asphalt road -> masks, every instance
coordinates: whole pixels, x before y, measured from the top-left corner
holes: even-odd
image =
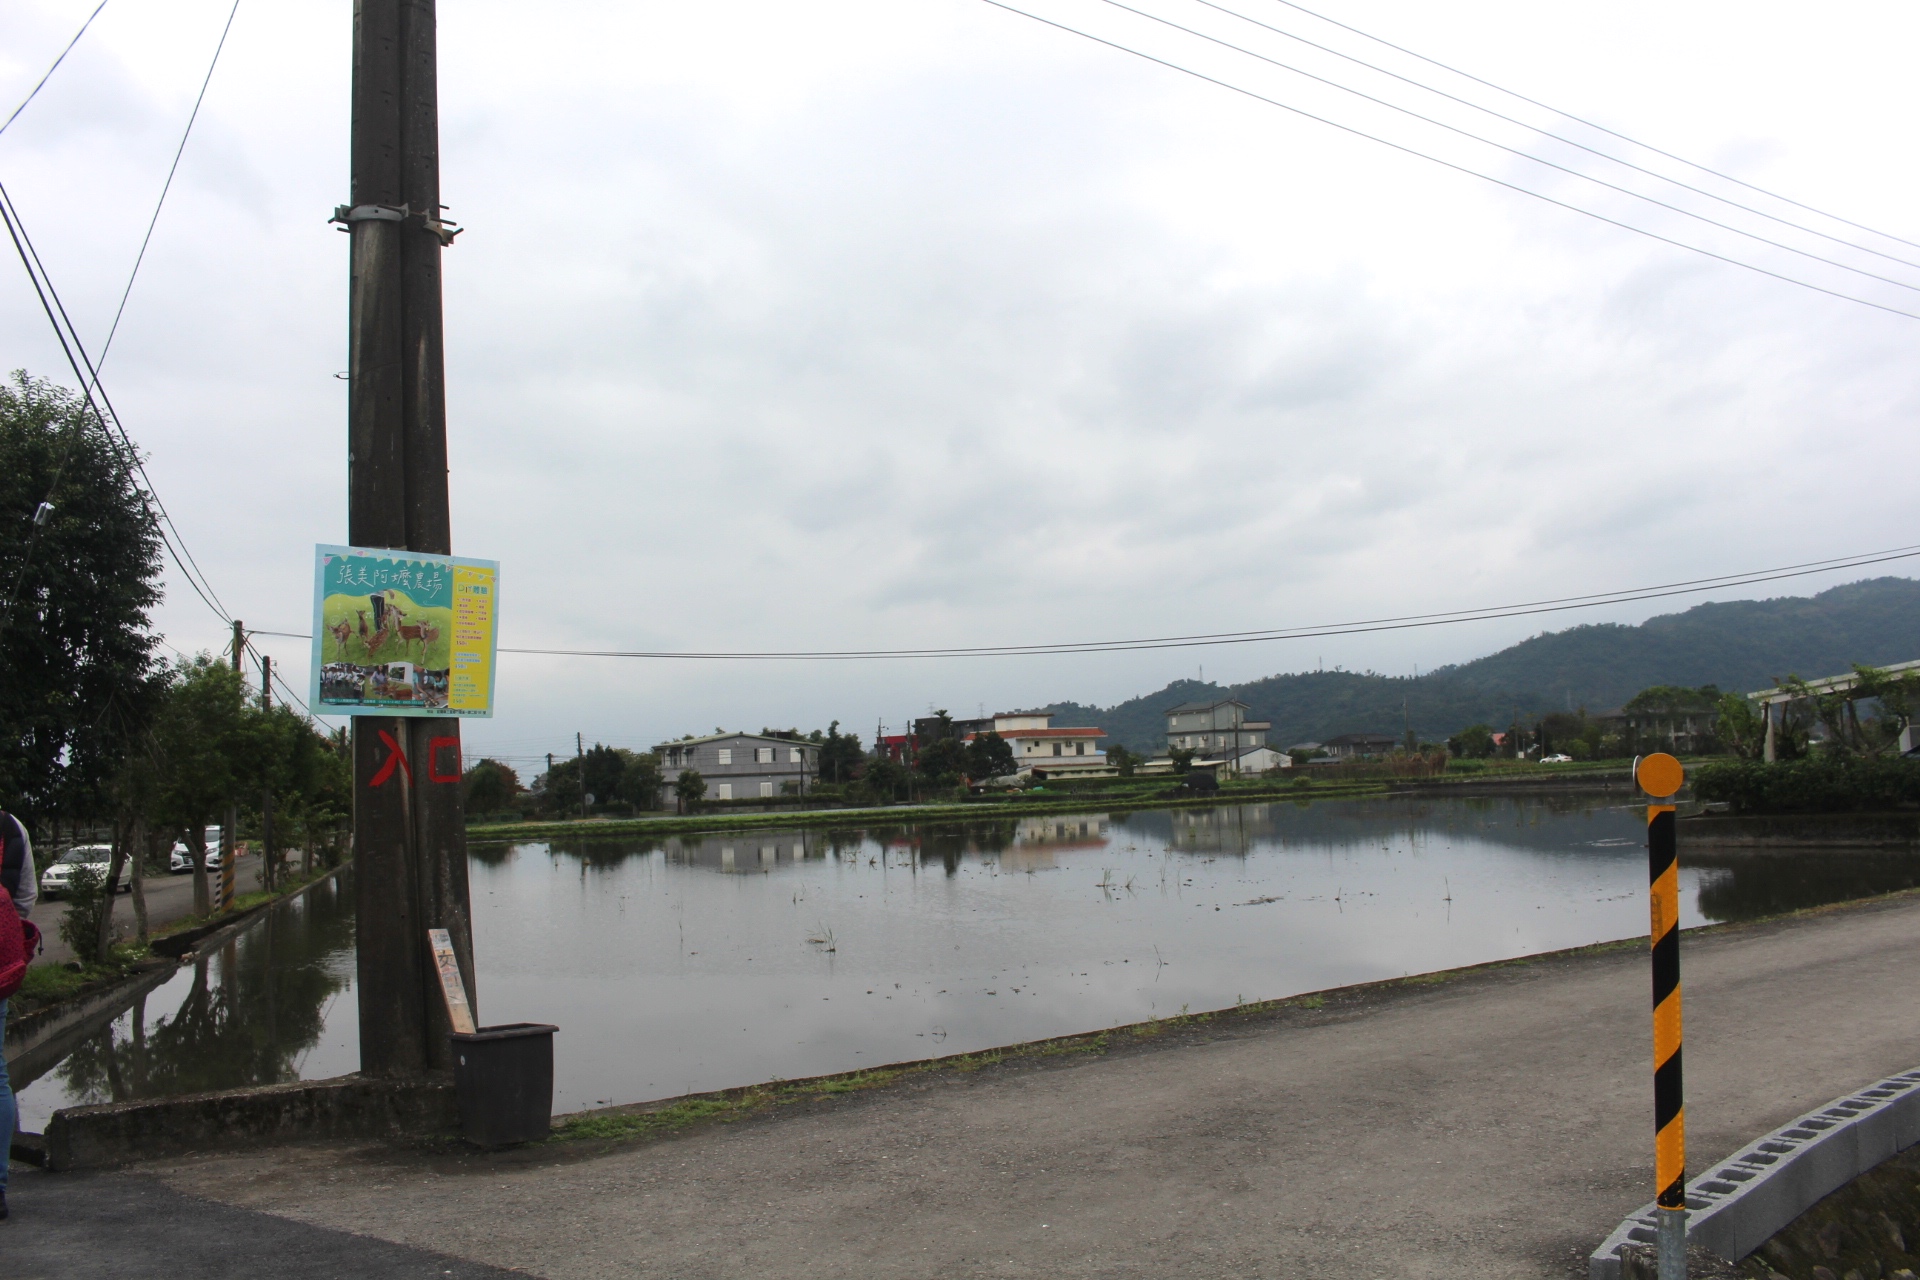
[[[156,1180],[205,1202],[173,1202],[164,1213],[178,1222],[231,1223],[240,1209],[265,1213],[219,1238],[270,1237],[290,1221],[420,1249],[559,1279],[741,1277],[1277,1277],[1560,1278],[1584,1275],[1584,1256],[1619,1219],[1651,1196],[1649,977],[1644,951],[1632,948],[1477,972],[1144,1040],[1116,1035],[1111,1051],[938,1075],[667,1139],[599,1149],[576,1143],[488,1156],[319,1145],[181,1161],[83,1180],[16,1170],[24,1223],[41,1203],[69,1207]],[[1695,1170],[1832,1096],[1920,1063],[1920,896],[1689,936],[1685,942],[1688,1114]],[[148,1252],[145,1221],[130,1210],[123,1226],[91,1228],[91,1239]],[[223,1275],[197,1244],[172,1256],[175,1276]],[[38,1224],[41,1233],[90,1230]]]
[[[143,883],[150,930],[193,914],[193,878],[192,874],[172,875],[149,875]],[[45,950],[41,960],[61,963],[74,958],[60,937],[59,927],[66,914],[66,904],[63,899],[42,897],[34,909],[33,920],[45,936]],[[261,887],[261,860],[256,854],[241,857],[235,867],[236,893],[253,892]],[[114,910],[116,925],[129,935],[133,932],[133,914],[130,892],[116,896]],[[209,890],[218,893],[218,872],[209,872]]]

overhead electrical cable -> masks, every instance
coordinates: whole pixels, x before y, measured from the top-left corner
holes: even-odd
[[[187,144],[238,10],[240,0],[234,1],[177,147],[111,325],[95,362],[96,379],[98,368],[104,365],[126,308],[131,291],[137,277]]]
[[[499,646],[499,652],[525,655],[673,660],[828,660],[839,661],[918,658],[1009,657],[1137,651],[1318,638],[1446,625],[1577,610],[1745,586],[1920,557],[1920,544],[1886,550],[1799,563],[1775,568],[1508,605],[1305,626],[1119,640],[1006,645],[856,650],[748,651],[744,652],[700,651],[593,650]],[[252,634],[311,640],[311,634],[260,630]]]
[[[138,450],[115,413],[49,276],[42,265],[4,183],[0,183],[0,216],[80,388],[86,406],[130,477],[137,471],[147,488],[138,489],[146,515],[161,537],[166,550],[192,589],[224,621],[231,622],[231,615],[220,603],[209,582],[205,581],[146,472]]]
[[[1917,262],[1814,228],[1681,180],[1458,95],[1258,19],[1212,0],[1191,0],[1195,3],[1369,70],[1663,182],[1776,223],[1905,266],[1920,269]],[[1870,232],[1890,240],[1897,239],[1878,232]]]
[[[84,21],[79,29],[27,95],[0,126],[0,133],[4,133],[26,108],[76,45],[94,20],[105,7],[108,0],[101,1]]]
[[[1650,152],[1757,193],[1879,237],[1914,248],[1920,248],[1920,243],[1887,233],[1769,190],[1636,139],[1624,133],[1555,107],[1330,17],[1290,0],[1273,0],[1277,3],[1464,78],[1526,103],[1614,137]]]
[[[1371,94],[1142,9],[1135,8],[1121,0],[1101,0],[1108,5],[1343,92],[1528,161],[1766,245],[1830,266],[1904,289],[1920,292],[1920,284],[1910,283],[1858,267],[1747,230],[1517,148]]]
[[[980,0],[985,4],[1088,40],[1350,134],[1593,219],[1684,250],[1831,297],[1918,321],[1920,314],[1832,289],[1662,234],[1549,195],[1362,130],[1170,60],[1036,14],[1000,0]]]

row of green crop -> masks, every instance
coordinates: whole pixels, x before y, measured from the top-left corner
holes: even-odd
[[[1703,764],[1691,773],[1696,798],[1711,802],[1726,802],[1735,813],[1856,812],[1920,807],[1920,761],[1903,759],[1814,758],[1774,763],[1728,760]]]

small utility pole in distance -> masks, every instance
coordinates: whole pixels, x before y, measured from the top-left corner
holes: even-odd
[[[273,801],[271,778],[263,788],[262,801],[262,865],[265,889],[271,893],[275,887],[275,865],[273,851]],[[263,713],[271,710],[272,658],[264,653],[261,657],[261,709]]]
[[[583,739],[581,734],[576,732],[576,759],[578,780],[582,790],[580,805],[580,812],[583,819],[587,817],[587,794],[585,788],[584,761],[583,756]]]
[[[237,859],[237,804],[229,804],[222,830],[219,911],[226,912],[232,910],[235,894],[235,863]],[[236,619],[232,624],[233,629],[231,659],[234,672],[241,672],[245,645],[245,632],[243,623]]]
[[[351,235],[349,327],[349,540],[354,546],[451,555],[440,257],[456,230],[442,219],[439,175],[434,0],[358,0],[354,6],[350,201],[333,216]],[[357,984],[362,1073],[372,1076],[413,1075],[452,1068],[450,1026],[429,930],[445,929],[472,1008],[477,1008],[461,785],[460,729],[458,717],[355,716],[352,731]]]

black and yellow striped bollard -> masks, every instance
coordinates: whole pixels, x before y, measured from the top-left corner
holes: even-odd
[[[1658,1273],[1660,1280],[1684,1280],[1686,1232],[1684,1098],[1682,1078],[1682,1001],[1679,946],[1679,897],[1675,806],[1669,802],[1647,805],[1650,896],[1656,1157],[1656,1214],[1658,1221]],[[1657,801],[1670,800],[1684,783],[1684,769],[1673,756],[1660,752],[1639,760],[1635,772],[1640,788]]]

